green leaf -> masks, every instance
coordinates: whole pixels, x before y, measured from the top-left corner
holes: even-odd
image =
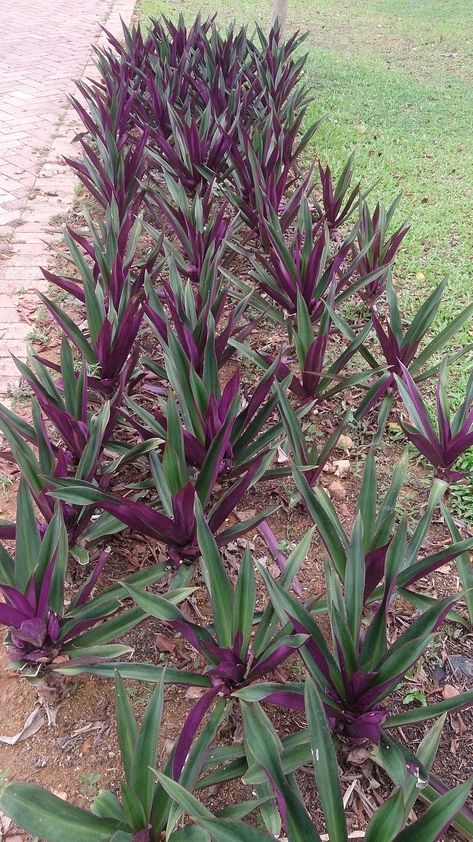
[[[473,690],[458,695],[451,699],[447,699],[432,705],[424,707],[420,707],[397,714],[388,717],[384,724],[385,729],[396,728],[434,718],[448,712],[470,707],[473,705]]]
[[[366,458],[361,487],[359,495],[359,510],[361,514],[364,530],[364,542],[365,552],[369,552],[370,546],[371,531],[376,519],[376,515],[377,495],[376,491],[377,487],[374,453],[374,449],[371,448]]]
[[[198,819],[199,825],[210,833],[211,837],[214,842],[243,842],[274,842],[274,837],[270,836],[264,832],[250,825],[228,819],[217,818],[213,819],[203,819]]]
[[[360,637],[364,596],[365,574],[365,561],[363,520],[361,510],[356,518],[352,532],[351,542],[348,550],[344,580],[344,594],[348,625],[355,650],[357,651]]]
[[[396,838],[396,835],[404,823],[404,797],[402,789],[398,789],[393,796],[388,799],[377,809],[367,827],[364,842],[391,842]]]
[[[294,481],[305,502],[310,515],[318,529],[341,579],[344,580],[346,561],[346,550],[344,546],[348,547],[348,540],[338,520],[335,510],[323,491],[313,491],[303,474],[295,468],[293,472]]]
[[[112,819],[100,818],[61,799],[29,783],[13,783],[6,786],[0,793],[0,808],[11,818],[29,833],[48,842],[64,842],[69,839],[78,842],[109,842],[110,838],[118,829],[117,822]]]
[[[245,550],[242,560],[235,590],[235,595],[233,607],[233,639],[239,631],[242,633],[242,642],[240,652],[242,658],[247,651],[250,639],[254,617],[255,604],[256,600],[256,588],[252,557],[248,546]]]
[[[182,785],[161,773],[155,771],[155,776],[161,785],[168,794],[172,800],[179,804],[182,810],[194,819],[207,818],[214,818],[213,814],[202,804]]]
[[[198,541],[202,559],[202,563],[207,573],[208,582],[214,617],[214,623],[219,645],[225,648],[231,648],[233,644],[232,633],[232,621],[234,598],[233,590],[226,572],[215,540],[204,518],[200,502],[196,498],[195,509]]]
[[[72,654],[75,647],[94,646],[104,643],[108,643],[122,636],[131,629],[144,620],[147,616],[145,612],[138,608],[132,608],[124,611],[106,621],[101,623],[87,632],[72,639],[68,647]]]
[[[122,782],[120,786],[123,806],[127,819],[127,823],[135,832],[147,826],[147,819],[141,802],[138,796],[130,787],[127,783]]]
[[[434,842],[443,829],[455,816],[461,809],[471,791],[473,782],[472,778],[443,795],[429,807],[422,817],[399,833],[395,842],[430,842]]]
[[[202,828],[195,825],[186,825],[185,827],[173,832],[169,838],[169,842],[211,842],[211,838],[208,832]]]
[[[464,592],[464,598],[466,603],[470,624],[473,628],[473,567],[470,560],[469,553],[465,552],[456,558],[456,564],[458,572]],[[452,540],[455,542],[461,541],[461,535],[450,512],[445,505],[441,502],[441,510],[451,535]]]
[[[17,498],[16,523],[16,548],[14,572],[15,585],[21,590],[25,592],[27,584],[37,565],[41,544],[31,494],[25,480],[21,478]]]
[[[153,664],[133,662],[116,662],[87,665],[76,665],[72,662],[54,666],[55,671],[68,675],[75,675],[85,673],[109,678],[113,678],[116,671],[119,671],[123,678],[149,682],[156,682],[160,680],[165,670],[165,684],[180,684],[207,688],[211,686],[210,679],[204,674],[165,667],[158,667]]]
[[[156,754],[163,708],[164,675],[162,675],[148,704],[145,711],[142,724],[137,737],[131,776],[131,787],[142,805],[147,820],[149,820],[152,805],[155,776],[153,769],[156,763]]]
[[[155,617],[158,619],[168,621],[184,621],[183,616],[179,609],[164,597],[159,595],[137,590],[137,589],[123,582],[124,589],[139,607],[146,615]]]
[[[241,703],[245,740],[245,751],[254,758],[254,761],[262,766],[271,782],[280,794],[284,801],[287,817],[287,833],[289,842],[320,842],[320,837],[313,826],[311,821],[300,798],[287,779],[282,768],[281,755],[281,743],[268,718],[261,708],[257,703],[250,706],[245,703]]]
[[[36,292],[43,303],[58,323],[63,329],[66,335],[71,339],[90,365],[96,365],[97,362],[94,350],[85,338],[80,330],[72,319],[57,305],[52,301],[46,298],[41,292]]]
[[[314,682],[311,678],[307,678],[305,689],[305,708],[310,731],[313,762],[317,788],[325,818],[327,829],[331,842],[347,842],[348,838],[345,819],[345,813],[338,774],[336,755],[329,727],[326,719],[325,712]]]
[[[130,784],[132,775],[132,771],[137,735],[137,725],[132,706],[123,681],[119,673],[115,672],[115,703],[117,726],[121,756],[127,783]]]
[[[91,808],[92,813],[102,818],[110,818],[115,819],[121,823],[126,823],[126,818],[123,809],[117,797],[108,790],[100,790],[98,794],[94,799]]]

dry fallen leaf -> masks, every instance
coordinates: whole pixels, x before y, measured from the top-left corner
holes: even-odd
[[[173,639],[162,634],[155,634],[155,640],[156,646],[159,651],[171,653],[175,651],[177,643]]]
[[[44,714],[40,708],[36,708],[27,718],[20,732],[11,737],[7,735],[0,735],[0,742],[10,745],[14,745],[19,742],[24,740],[34,735],[45,723],[45,718]]]
[[[459,695],[459,691],[457,688],[450,684],[445,684],[443,688],[442,693],[444,699],[450,699],[454,697]]]
[[[371,758],[371,751],[363,747],[359,747],[352,750],[348,755],[348,761],[356,765],[361,765]]]

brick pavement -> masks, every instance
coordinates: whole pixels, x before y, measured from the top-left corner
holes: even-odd
[[[136,0],[20,0],[16,4],[8,0],[0,0],[0,31],[2,35],[2,51],[0,55],[0,395],[4,395],[18,383],[18,373],[9,353],[26,358],[26,339],[32,324],[23,320],[33,291],[46,286],[38,267],[51,263],[51,247],[61,239],[61,221],[71,206],[74,195],[74,177],[62,160],[63,155],[76,156],[77,147],[71,144],[77,125],[74,112],[66,97],[74,91],[74,80],[94,73],[91,63],[91,44],[102,41],[101,24],[116,35],[121,33],[120,17],[129,25]]]

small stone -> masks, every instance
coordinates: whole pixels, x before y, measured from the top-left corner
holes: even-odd
[[[328,490],[331,497],[336,501],[343,501],[346,497],[346,490],[343,484],[339,480],[335,480],[329,485]]]
[[[334,461],[335,471],[335,475],[342,478],[350,474],[351,468],[351,462],[347,459],[342,459]]]

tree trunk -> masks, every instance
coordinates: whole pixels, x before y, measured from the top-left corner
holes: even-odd
[[[273,0],[272,8],[271,23],[272,27],[278,19],[280,27],[282,33],[284,32],[286,23],[287,11],[288,0]]]

